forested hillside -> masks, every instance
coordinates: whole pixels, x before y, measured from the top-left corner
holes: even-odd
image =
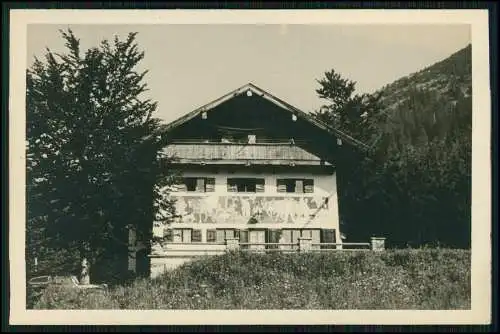
[[[383,87],[378,91],[383,93],[381,100],[389,109],[393,109],[403,101],[408,99],[408,93],[412,87],[419,89],[433,90],[445,96],[451,100],[455,100],[458,88],[462,96],[466,97],[471,95],[472,89],[472,84],[471,79],[472,75],[472,71],[471,44],[450,56],[450,57],[408,76],[399,79]]]
[[[426,143],[436,138],[443,138],[453,134],[461,128],[470,133],[471,116],[472,74],[471,51],[471,44],[446,59],[386,86],[376,93],[381,94],[380,102],[384,110],[388,115],[387,126],[386,130],[393,133],[393,139],[396,145],[411,143],[417,145]]]
[[[405,245],[440,244],[455,247],[470,247],[471,162],[472,88],[471,44],[448,58],[388,85],[373,94],[354,95],[355,83],[342,77],[333,70],[325,73],[325,77],[318,81],[320,87],[317,91],[320,97],[329,102],[315,115],[320,119],[362,140],[372,148],[367,151],[344,149],[342,177],[339,183],[341,190],[341,212],[344,229],[350,239],[365,239],[370,235],[385,235],[393,245]]]

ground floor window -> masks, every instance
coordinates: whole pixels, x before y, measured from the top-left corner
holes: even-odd
[[[164,236],[167,242],[182,243],[191,243],[193,240],[192,235],[193,237],[193,230],[191,229],[179,229],[175,228],[177,229],[166,229],[165,232]]]
[[[210,229],[206,230],[206,242],[211,243],[223,243],[228,239],[234,238],[238,239],[243,249],[247,248],[258,249],[298,249],[299,238],[306,237],[312,239],[313,248],[335,248],[335,245],[318,245],[322,243],[332,244],[336,243],[336,229],[330,229],[293,228],[279,229],[242,229],[227,228],[223,229]],[[176,229],[165,229],[166,242],[183,243],[202,242],[202,235],[203,233],[201,229],[174,228]],[[278,244],[295,244],[293,245],[280,245]],[[256,245],[243,245],[248,243]],[[263,245],[268,243],[270,245]]]
[[[224,243],[226,239],[240,238],[239,237],[239,230],[233,229],[211,229],[207,230],[207,242],[209,242]]]
[[[321,242],[321,229],[284,229],[281,231],[280,242],[285,243],[292,243],[297,244],[292,246],[287,246],[281,247],[284,249],[298,249],[299,238],[304,237],[311,238],[313,244],[318,244]],[[317,248],[320,246],[313,245],[313,248]]]
[[[192,239],[192,230],[190,229],[174,229],[173,232],[173,242],[176,243],[190,243]]]

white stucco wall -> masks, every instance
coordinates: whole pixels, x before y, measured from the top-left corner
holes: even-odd
[[[230,173],[222,171],[217,173],[185,172],[182,176],[189,177],[204,177],[215,178],[215,191],[203,193],[177,191],[170,194],[178,198],[187,197],[197,197],[206,198],[205,205],[210,206],[216,205],[220,197],[241,197],[245,198],[262,197],[300,198],[313,197],[318,202],[328,197],[328,209],[309,210],[306,206],[297,207],[296,203],[303,204],[299,202],[291,202],[281,201],[275,202],[274,209],[284,214],[296,212],[306,217],[297,219],[292,223],[265,223],[261,222],[254,225],[247,224],[245,219],[240,219],[240,222],[234,221],[229,224],[225,222],[202,223],[190,222],[188,218],[180,222],[171,224],[169,228],[190,228],[202,230],[202,242],[206,242],[206,229],[229,228],[245,229],[250,228],[323,228],[336,229],[336,241],[341,243],[339,227],[338,201],[336,179],[336,173],[328,175],[322,174],[295,173],[278,174],[266,173]],[[265,191],[254,193],[227,192],[227,178],[265,178]],[[314,179],[314,193],[295,193],[277,192],[277,182],[278,178],[295,178]],[[153,232],[159,235],[163,234],[163,226],[156,226]],[[315,214],[313,218],[309,217],[310,212]]]

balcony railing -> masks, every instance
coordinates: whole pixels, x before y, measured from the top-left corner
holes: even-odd
[[[221,163],[230,161],[244,163],[265,163],[278,164],[282,163],[289,164],[292,162],[299,164],[311,164],[315,165],[326,164],[321,158],[313,154],[294,144],[279,142],[249,144],[212,142],[212,143],[175,142],[166,146],[162,153],[166,156],[173,158],[176,162],[183,163],[196,162]]]

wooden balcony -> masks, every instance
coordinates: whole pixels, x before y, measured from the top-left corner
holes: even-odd
[[[173,143],[165,147],[162,153],[166,156],[173,158],[175,163],[220,164],[236,164],[259,165],[322,165],[329,166],[330,164],[319,157],[294,144],[288,143],[257,143],[253,144],[231,143],[199,143],[180,142]]]

